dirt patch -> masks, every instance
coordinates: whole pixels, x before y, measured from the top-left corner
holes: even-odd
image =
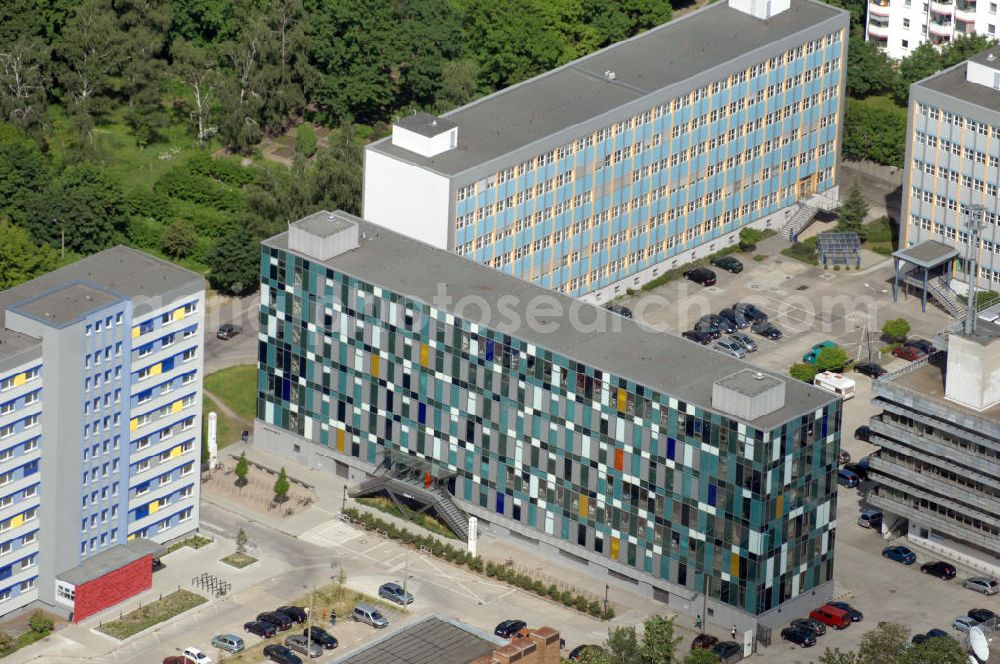
[[[316,493],[289,477],[290,485],[286,500],[280,504],[274,501],[275,496],[273,488],[278,474],[253,465],[249,468],[245,484],[238,486],[235,471],[236,460],[228,460],[218,464],[215,469],[202,474],[202,492],[222,496],[247,508],[262,513],[276,513],[282,516],[291,516],[306,509],[317,500]]]

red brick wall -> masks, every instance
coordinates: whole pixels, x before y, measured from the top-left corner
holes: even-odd
[[[132,597],[152,587],[152,555],[147,555],[139,560],[76,587],[75,594],[74,621],[78,622],[92,615]]]

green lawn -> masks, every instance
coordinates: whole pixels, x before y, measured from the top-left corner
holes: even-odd
[[[231,444],[240,439],[243,427],[239,421],[221,412],[215,402],[209,396],[203,396],[203,435],[207,437],[208,414],[213,411],[217,413],[217,444],[219,449]]]
[[[235,552],[219,560],[222,562],[238,569],[244,568],[258,561],[258,559],[244,553]]]
[[[96,629],[119,640],[126,639],[140,632],[172,618],[207,601],[204,597],[186,590],[180,589],[160,599],[138,609],[117,620],[104,623]]]
[[[781,250],[781,254],[790,258],[812,265],[818,265],[818,257],[816,253],[816,236],[805,239],[803,242],[794,242],[791,246]]]
[[[252,421],[256,414],[257,396],[257,365],[240,365],[218,371],[206,376],[204,380],[204,388],[220,399],[223,403],[248,422]]]

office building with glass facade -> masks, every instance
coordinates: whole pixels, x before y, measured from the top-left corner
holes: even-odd
[[[254,444],[351,479],[362,479],[387,459],[409,461],[444,479],[460,508],[557,556],[586,565],[614,583],[629,583],[681,612],[701,613],[701,588],[707,588],[710,622],[751,628],[784,620],[774,610],[793,602],[812,608],[832,587],[837,472],[842,402],[829,393],[790,378],[757,371],[741,361],[485,267],[346,214],[320,212],[292,225],[288,231],[265,241],[262,253],[258,414]]]
[[[735,243],[742,227],[780,229],[798,213],[837,205],[837,172],[846,67],[848,12],[816,0],[767,1],[732,0],[709,6],[438,117],[422,113],[399,118],[391,136],[366,146],[363,215],[373,222],[550,289],[598,301],[650,280],[667,270]]]
[[[72,584],[60,583],[60,577],[84,565],[111,571],[110,559],[126,560],[143,542],[124,548],[132,539],[162,543],[197,529],[198,517],[204,281],[202,276],[126,247],[114,247],[0,293],[0,615],[37,601],[68,614],[74,610]]]

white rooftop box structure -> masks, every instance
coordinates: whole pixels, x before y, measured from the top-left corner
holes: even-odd
[[[744,369],[715,382],[712,391],[712,407],[721,412],[735,416],[745,421],[750,422],[782,408],[785,403],[785,381],[752,369]]]
[[[402,117],[394,123],[392,130],[391,144],[429,158],[457,147],[457,125],[451,121],[423,112]]]
[[[756,17],[760,19],[767,19],[774,15],[789,9],[790,5],[790,0],[728,0],[728,7],[738,10]]]

